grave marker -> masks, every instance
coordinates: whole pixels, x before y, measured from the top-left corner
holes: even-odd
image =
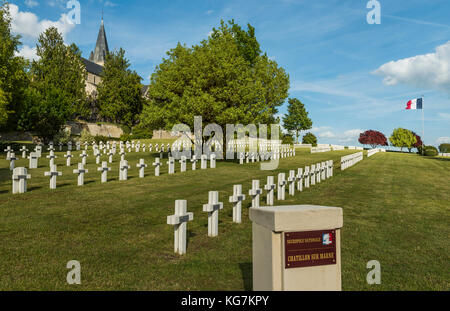
[[[252,198],[252,207],[254,208],[258,208],[260,205],[260,196],[263,192],[263,191],[260,187],[260,181],[258,180],[253,180],[252,183],[252,189],[249,190],[249,194]]]
[[[267,194],[266,201],[267,205],[272,206],[274,205],[274,193],[276,185],[274,182],[274,176],[268,176],[267,179],[267,183],[264,187],[265,190],[267,190]]]
[[[209,197],[208,204],[204,204],[203,207],[203,211],[208,213],[208,236],[210,237],[214,237],[218,235],[218,226],[219,210],[223,209],[223,203],[219,202],[219,192],[217,191],[210,191],[209,193]]]
[[[56,189],[57,176],[62,176],[62,172],[58,172],[57,169],[57,165],[52,165],[49,172],[44,172],[44,176],[49,176],[50,178],[50,189]]]
[[[243,194],[242,193],[242,185],[234,185],[233,188],[233,196],[229,196],[229,202],[234,204],[233,205],[233,222],[237,223],[241,223],[242,222],[241,218],[242,212],[242,203],[245,199],[245,195]]]
[[[145,164],[145,160],[144,159],[140,159],[140,161],[136,166],[138,169],[139,167],[139,178],[144,178],[145,176],[145,169],[149,165]]]
[[[285,185],[286,187],[285,173],[279,173],[278,176],[278,181],[277,198],[279,200],[285,200]]]
[[[107,166],[109,164],[105,161],[102,162],[102,167],[97,168],[97,170],[101,172],[101,181],[102,183],[106,183],[107,181],[108,170],[109,171],[112,169]]]
[[[175,203],[175,214],[167,217],[167,225],[174,225],[174,252],[182,255],[186,253],[186,236],[187,222],[193,220],[193,213],[187,213],[187,200],[176,200]]]
[[[16,167],[18,168],[14,168],[12,176],[12,193],[15,194],[21,194],[27,192],[27,179],[31,179],[31,175],[27,174],[27,169],[23,167]]]
[[[78,174],[78,186],[83,186],[84,184],[84,177],[85,173],[88,173],[88,170],[84,168],[84,164],[82,163],[78,163],[78,169],[73,170],[74,175],[75,174]]]

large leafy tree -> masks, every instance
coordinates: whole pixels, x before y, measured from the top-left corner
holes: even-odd
[[[16,36],[11,33],[11,21],[8,4],[4,1],[0,1],[0,128],[7,126],[10,129],[16,129],[18,111],[23,100],[24,90],[29,82],[26,73],[27,61],[21,57],[14,56],[21,44],[20,40],[20,36]]]
[[[248,25],[248,29],[244,30],[232,21],[226,23],[222,22],[218,29],[213,29],[212,34],[198,45],[189,48],[180,44],[169,51],[152,76],[149,88],[149,102],[144,107],[141,119],[143,125],[153,129],[171,129],[173,125],[181,123],[186,124],[192,128],[194,123],[194,116],[202,116],[204,123],[215,123],[223,127],[227,124],[272,124],[277,121],[275,117],[278,108],[287,98],[289,86],[289,78],[285,71],[274,61],[269,59],[266,54],[261,53],[259,44],[255,36],[254,28]]]
[[[392,145],[392,146],[400,148],[401,150],[404,148],[412,148],[417,141],[415,135],[410,131],[406,129],[400,128],[396,128],[393,132],[390,138],[389,139]]]
[[[420,136],[414,132],[412,130],[412,134],[414,135],[416,139],[416,142],[417,143],[413,144],[412,148],[408,148],[409,150],[410,153],[412,149],[413,148],[418,148],[416,149],[420,152],[421,151],[424,144],[421,138],[421,136]]]
[[[141,93],[142,86],[141,81],[142,79],[136,72],[129,69],[130,65],[129,61],[125,57],[125,51],[121,48],[119,51],[107,54],[105,65],[102,74],[102,81],[98,88],[98,101],[100,113],[104,118],[130,127],[138,121],[138,117],[142,110],[144,102]]]
[[[63,127],[66,122],[81,114],[85,111],[86,100],[85,85],[86,73],[80,58],[80,53],[78,49],[75,45],[66,46],[61,35],[55,27],[51,27],[39,36],[37,47],[37,55],[40,59],[33,61],[30,69],[31,83],[29,89],[25,92],[24,107],[21,113],[19,124],[19,129],[35,131],[37,135],[46,141],[51,140]]]
[[[317,138],[314,134],[310,133],[308,133],[304,135],[302,142],[304,144],[310,144],[314,147],[318,146],[317,145]]]
[[[296,98],[290,98],[288,101],[288,113],[283,118],[283,124],[284,128],[290,132],[294,132],[296,135],[296,139],[298,143],[299,140],[299,135],[300,131],[308,130],[312,128],[312,120],[308,117],[308,113],[305,108],[302,102]]]
[[[388,144],[387,139],[384,134],[378,131],[373,130],[369,130],[362,133],[361,133],[359,138],[359,142],[364,145],[369,145],[373,148],[375,148],[378,146],[388,146]]]

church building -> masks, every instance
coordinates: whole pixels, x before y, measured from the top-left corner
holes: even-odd
[[[84,64],[87,72],[86,89],[87,94],[95,98],[97,95],[97,88],[101,81],[101,73],[103,69],[106,60],[106,56],[109,52],[109,50],[104,24],[102,17],[100,29],[98,35],[95,50],[91,52],[89,59],[81,58]]]

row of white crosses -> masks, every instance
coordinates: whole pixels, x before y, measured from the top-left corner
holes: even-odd
[[[344,170],[348,168],[353,166],[359,162],[363,160],[363,152],[358,152],[360,153],[355,153],[341,158],[341,170]]]
[[[289,170],[289,177],[286,181],[286,174],[282,173],[278,174],[278,180],[276,184],[274,182],[274,176],[267,176],[267,184],[263,187],[267,191],[266,202],[268,206],[274,206],[274,192],[277,187],[277,200],[285,200],[286,185],[289,189],[289,195],[294,196],[296,187],[299,192],[303,191],[303,185],[307,188],[333,176],[333,161],[330,160],[319,164],[307,166],[304,171],[301,167],[297,171],[293,170]],[[193,213],[187,213],[187,200],[177,200],[175,203],[175,214],[167,217],[167,224],[174,226],[174,249],[175,253],[182,255],[186,253],[186,238],[187,222],[192,221],[194,217]],[[223,209],[223,203],[219,201],[219,191],[210,191],[208,195],[208,203],[203,205],[203,212],[208,213],[208,237],[218,237],[219,211]],[[229,197],[229,202],[233,204],[233,223],[242,223],[242,204],[246,197],[242,192],[242,185],[233,185],[233,195]],[[263,194],[263,190],[260,186],[260,180],[252,180],[252,187],[249,191],[249,196],[252,201],[252,208],[259,208],[261,195]]]

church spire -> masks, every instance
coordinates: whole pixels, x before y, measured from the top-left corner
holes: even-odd
[[[99,31],[95,49],[93,55],[90,60],[98,64],[103,66],[105,62],[106,58],[106,56],[109,51],[104,25],[103,16],[103,10],[102,12],[102,17],[100,29]]]

